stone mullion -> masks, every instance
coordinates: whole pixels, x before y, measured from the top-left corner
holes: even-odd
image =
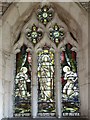
[[[61,116],[61,110],[62,106],[61,101],[61,88],[60,75],[60,56],[58,51],[56,51],[55,54],[55,90],[56,88],[55,93],[57,93],[56,96],[56,115],[59,119]]]
[[[3,85],[3,77],[2,73],[3,75],[2,71],[3,67],[2,60],[2,51],[0,49],[0,57],[1,55],[0,60],[0,64],[1,62],[0,67],[0,102],[1,100],[0,105],[0,117],[2,120],[3,116],[3,102],[4,98]]]
[[[32,99],[32,106],[31,104],[32,108],[32,116],[34,119],[37,115],[38,109],[37,110],[38,106],[37,101],[38,103],[37,99],[38,101],[38,94],[37,87],[38,89],[37,78],[37,55],[35,51],[34,51],[32,55],[33,60],[32,61],[32,87],[31,85],[32,89],[32,97],[31,95]]]

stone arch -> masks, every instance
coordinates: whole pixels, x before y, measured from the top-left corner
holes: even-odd
[[[12,4],[6,13],[3,17],[3,21],[5,21],[5,18],[7,22],[12,28],[12,34],[14,34],[14,38],[13,41],[15,42],[18,38],[23,27],[26,23],[30,20],[33,13],[40,3],[36,4],[38,3],[31,3],[33,4],[28,3],[24,3],[26,5],[24,5],[25,7],[25,11],[24,9],[22,13],[21,11],[23,8],[22,4],[24,4],[22,3],[15,3],[13,4]],[[68,25],[69,30],[73,37],[80,41],[81,36],[80,38],[78,37],[82,35],[81,34],[80,25],[79,25],[77,20],[74,19],[76,19],[75,16],[71,17],[73,16],[69,14],[69,10],[67,9],[68,10],[64,10],[67,8],[64,8],[63,3],[51,3],[55,8],[55,10],[58,14],[59,18],[66,24],[67,27]],[[15,20],[11,19],[13,20],[9,19],[13,17],[12,11],[13,12],[14,10],[14,15],[16,15],[17,16]],[[67,6],[71,6],[71,3],[66,3]],[[76,7],[76,5],[74,2],[73,5],[74,6]],[[77,9],[81,12],[78,6]],[[35,8],[34,10],[34,6],[35,4]],[[5,22],[2,23],[5,24]]]
[[[8,51],[8,55],[10,55],[12,56],[12,51],[14,43],[20,36],[20,33],[23,27],[29,20],[34,10],[34,6],[38,7],[37,6],[41,3],[13,3],[4,15],[3,18],[3,33],[5,33],[6,39],[3,34],[3,42],[2,40],[3,48],[3,52]],[[76,39],[77,39],[80,49],[79,51],[80,55],[80,61],[81,63],[82,59],[85,55],[87,57],[85,54],[87,51],[83,48],[87,46],[87,41],[85,44],[84,40],[87,39],[88,39],[87,30],[85,32],[84,29],[85,28],[87,28],[87,20],[86,18],[87,14],[82,15],[83,13],[83,11],[74,3],[66,3],[66,5],[63,4],[65,3],[52,3],[55,7],[58,12],[58,15],[62,20],[68,27],[72,37]],[[83,67],[83,63],[86,61],[84,59],[81,65],[80,63],[79,69],[80,73],[80,87],[81,91],[85,89],[83,88],[87,87],[87,84],[88,78],[86,78],[86,81],[82,83],[82,72],[85,74],[86,74],[88,66],[86,63]],[[86,98],[88,99],[87,93],[83,99],[83,93],[81,92],[81,109],[81,113],[83,116],[87,116],[88,114],[88,103],[87,103],[84,105]],[[8,114],[6,113],[5,112],[4,117],[12,117],[12,107]],[[79,12],[76,14],[73,13],[77,8]],[[4,111],[2,112],[4,112],[8,110],[8,106],[7,106]],[[13,19],[11,19],[15,16],[17,18]],[[80,17],[79,19],[79,15],[81,15],[81,18]],[[83,34],[86,34],[86,39],[85,36]],[[81,19],[82,17],[83,18],[82,22]],[[84,52],[84,56],[83,56],[83,50]],[[82,84],[86,84],[86,86],[85,86]],[[84,77],[83,79],[85,79],[85,75]],[[84,24],[86,24],[86,27],[85,26]],[[11,102],[10,105],[12,106]],[[23,7],[23,5],[24,6],[24,10]],[[6,44],[7,42],[9,44]],[[85,92],[86,93],[87,89]],[[11,96],[10,97],[12,100]],[[23,4],[27,4],[25,5]],[[72,10],[73,12],[71,12]],[[63,14],[64,12],[64,16]],[[12,58],[14,57],[10,57]],[[11,60],[13,59],[9,59]],[[74,7],[71,7],[72,6]],[[69,8],[70,6],[70,9]],[[69,12],[70,11],[70,14]],[[6,40],[6,43],[5,42]],[[8,62],[7,63],[8,65]],[[7,69],[6,70],[7,72]],[[9,98],[8,99],[9,101]]]

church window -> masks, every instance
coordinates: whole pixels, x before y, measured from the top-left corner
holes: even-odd
[[[78,78],[77,57],[77,48],[75,44],[73,43],[77,44],[77,41],[72,38],[66,25],[62,22],[60,22],[59,19],[58,14],[54,11],[54,7],[53,7],[45,5],[44,6],[36,10],[34,14],[35,16],[33,17],[37,19],[35,23],[27,24],[29,26],[24,28],[25,32],[25,38],[23,41],[27,43],[27,47],[26,44],[21,46],[20,52],[16,54],[16,65],[15,86],[15,99],[14,116],[33,116],[34,112],[36,112],[35,115],[41,117],[47,117],[52,116],[50,117],[60,116],[61,118],[61,113],[63,117],[68,116],[80,116],[80,109],[79,88]],[[32,51],[27,49],[30,47],[32,48]],[[54,19],[55,15],[58,18]],[[22,41],[19,46],[19,49],[22,43]]]

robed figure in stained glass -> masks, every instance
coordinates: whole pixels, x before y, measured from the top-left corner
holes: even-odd
[[[38,106],[39,110],[38,108],[39,112],[39,115],[43,116],[42,115],[42,114],[48,116],[54,116],[55,114],[55,105],[54,90],[55,87],[54,84],[55,86],[54,81],[54,76],[55,72],[54,69],[55,71],[54,66],[54,53],[51,51],[49,49],[46,45],[42,50],[43,51],[38,52],[38,96],[39,94],[38,98],[39,96],[38,100],[39,99],[38,103],[39,107]]]
[[[60,55],[61,65],[61,72],[62,88],[62,115],[65,116],[78,116],[80,115],[79,110],[79,102],[80,104],[79,98],[79,94],[78,79],[77,66],[77,62],[76,55],[77,55],[75,51],[73,51],[73,46],[69,43],[67,44],[62,48],[63,50]]]
[[[16,69],[15,84],[15,105],[14,112],[14,116],[30,116],[31,112],[31,55],[30,51],[28,52],[27,53],[27,48],[24,44],[21,48],[21,50],[18,54],[17,52],[16,59]]]

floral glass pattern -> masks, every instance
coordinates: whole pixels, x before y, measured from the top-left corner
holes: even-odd
[[[20,52],[16,54],[16,69],[15,84],[15,102],[14,115],[15,117],[30,116],[31,114],[31,77],[32,71],[31,73],[32,60],[31,53],[29,52],[27,52],[27,48],[24,44],[21,48],[21,51]]]
[[[49,22],[53,19],[54,14],[54,10],[50,7],[45,5],[46,6],[44,6],[40,9],[38,9],[37,14],[37,18],[45,27],[48,23]]]
[[[55,63],[54,56],[54,52],[50,51],[50,49],[47,45],[47,47],[45,47],[40,51],[38,53],[38,115],[41,116],[55,116],[55,92],[54,94],[55,85],[54,80],[55,82]]]
[[[27,28],[26,31],[26,35],[27,39],[28,39],[35,45],[41,40],[43,36],[42,29],[35,26],[37,25],[33,24],[32,28]]]
[[[63,27],[59,27],[59,25],[58,24],[54,24],[54,25],[51,29],[50,27],[49,38],[57,45],[58,45],[62,39],[63,39],[65,34],[64,35],[64,31]]]
[[[68,44],[65,45],[62,49],[61,55],[60,55],[61,71],[62,92],[62,115],[65,116],[78,116],[80,115],[79,108],[80,103],[79,98],[79,90],[78,81],[77,66],[77,53],[73,50],[73,46],[72,45],[68,43]]]

